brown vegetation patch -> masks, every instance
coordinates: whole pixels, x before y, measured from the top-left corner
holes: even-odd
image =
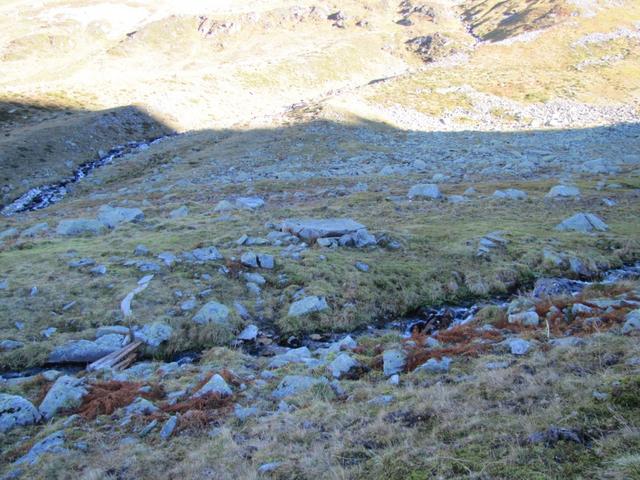
[[[487,343],[469,343],[446,348],[434,349],[412,348],[407,351],[407,358],[405,368],[405,372],[411,372],[430,359],[434,358],[439,360],[446,356],[459,356],[476,357],[490,349],[493,344]]]
[[[230,414],[232,407],[232,403],[233,396],[223,396],[217,393],[212,392],[199,397],[193,397],[173,405],[166,405],[160,408],[164,413],[171,414],[180,414],[178,422],[178,431],[191,430],[201,430],[211,423]]]
[[[140,388],[144,385],[142,383],[111,380],[113,381],[100,382],[90,385],[88,394],[83,399],[83,401],[77,412],[88,420],[94,419],[100,415],[109,415],[119,408],[129,405],[138,397],[142,397],[148,400],[157,400],[164,397],[164,391],[162,386],[157,384],[151,385],[151,391],[147,392],[140,392]]]

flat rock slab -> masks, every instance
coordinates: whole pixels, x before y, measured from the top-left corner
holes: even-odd
[[[348,234],[357,232],[358,230],[365,229],[365,226],[349,218],[332,218],[330,219],[288,219],[284,221],[281,226],[281,230],[292,234],[306,240],[328,237],[339,237]]]
[[[593,214],[589,213],[579,213],[565,220],[556,226],[556,230],[561,231],[574,231],[584,233],[588,233],[594,231],[606,231],[608,228],[607,224],[603,222],[600,218]]]

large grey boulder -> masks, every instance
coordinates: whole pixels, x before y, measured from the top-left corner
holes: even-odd
[[[383,353],[383,371],[385,376],[390,376],[394,374],[399,373],[403,371],[406,364],[406,355],[404,351],[396,349],[397,350],[388,350]]]
[[[550,190],[546,195],[547,198],[569,198],[576,197],[580,196],[580,190],[576,187],[572,186],[560,185],[556,185],[550,189]]]
[[[92,219],[69,219],[63,220],[58,224],[56,231],[57,234],[67,236],[94,235],[98,235],[105,232],[106,228],[102,222]]]
[[[365,229],[365,226],[349,218],[331,218],[329,219],[289,219],[284,221],[281,226],[281,230],[292,234],[306,240],[328,237],[339,237],[346,234],[354,233],[361,229]]]
[[[84,383],[84,379],[75,378],[75,377],[64,375],[57,379],[46,395],[39,407],[40,414],[47,420],[55,416],[57,412],[78,407],[81,403],[83,398],[87,393]]]
[[[291,349],[282,354],[277,355],[272,358],[269,363],[269,368],[279,368],[290,363],[303,363],[309,366],[313,366],[319,363],[313,358],[311,352],[307,346],[297,348]]]
[[[636,309],[628,313],[625,317],[625,323],[623,324],[622,331],[625,334],[633,332],[640,332],[640,309]]]
[[[437,184],[418,184],[411,187],[407,195],[409,199],[420,198],[435,199],[439,199],[443,197]]]
[[[194,397],[200,397],[204,395],[212,393],[217,394],[221,396],[229,396],[233,394],[231,389],[223,378],[223,377],[218,374],[214,374],[204,386],[194,394]]]
[[[585,287],[584,283],[561,278],[548,278],[544,277],[536,280],[533,292],[533,297],[540,298],[565,295],[569,295],[580,291]]]
[[[12,429],[17,426],[22,426],[31,425],[39,421],[41,415],[31,402],[20,396],[0,393],[0,433],[4,433]]]
[[[95,341],[83,340],[73,341],[57,347],[50,354],[48,358],[48,363],[91,363],[109,354],[122,348],[122,336],[115,334],[109,334],[100,337]],[[120,337],[120,342],[117,342],[117,337]]]
[[[140,221],[144,219],[144,213],[138,208],[112,207],[109,205],[103,205],[99,210],[97,216],[97,220],[101,222],[109,228],[114,228],[123,223]]]
[[[294,317],[307,315],[316,312],[327,310],[329,307],[324,297],[312,296],[307,296],[291,304],[288,311],[288,315]]]
[[[328,385],[328,380],[324,377],[317,377],[298,375],[287,375],[282,380],[278,386],[277,389],[272,392],[272,396],[276,399],[281,399],[302,393],[316,385],[323,384]]]
[[[211,301],[204,305],[196,314],[193,318],[194,323],[205,324],[212,323],[225,326],[229,326],[229,319],[230,311],[228,307],[216,301]]]
[[[606,231],[608,228],[607,224],[602,221],[599,217],[590,213],[579,213],[566,219],[555,227],[557,231],[574,231],[584,233],[588,233],[594,231]]]
[[[28,464],[33,465],[37,464],[39,461],[41,456],[45,454],[55,454],[66,453],[68,450],[64,448],[65,438],[63,431],[56,431],[42,440],[34,444],[28,453],[14,462],[14,465]]]

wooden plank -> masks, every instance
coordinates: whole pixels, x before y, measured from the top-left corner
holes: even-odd
[[[117,364],[122,363],[125,359],[129,360],[129,356],[133,355],[134,360],[136,356],[135,350],[143,343],[138,341],[129,344],[117,351],[113,352],[98,360],[90,364],[87,368],[88,371],[93,371],[105,368],[114,368]]]

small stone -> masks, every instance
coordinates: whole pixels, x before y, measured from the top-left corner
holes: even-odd
[[[150,253],[149,249],[145,246],[141,244],[140,244],[135,247],[134,251],[134,255],[139,256],[145,256],[150,254]]]
[[[25,347],[23,343],[18,341],[9,339],[4,339],[6,340],[0,340],[0,351],[10,351]]]
[[[120,223],[137,222],[144,219],[144,213],[138,208],[111,207],[110,205],[104,205],[98,210],[97,220],[109,228],[116,228]]]
[[[539,318],[538,314],[534,311],[528,311],[508,315],[508,322],[512,324],[517,324],[525,326],[537,326],[539,323]]]
[[[84,385],[84,380],[69,376],[63,375],[57,379],[46,395],[39,407],[40,414],[47,420],[55,416],[58,411],[67,410],[78,407],[81,403],[83,397],[88,393]]]
[[[150,414],[158,411],[158,407],[157,407],[151,402],[141,397],[137,397],[132,403],[125,408],[125,413],[128,415],[133,415],[137,416]]]
[[[369,265],[363,262],[358,261],[358,262],[355,263],[355,268],[363,272],[368,272],[369,270]]]
[[[58,225],[56,231],[58,235],[70,236],[91,235],[97,235],[105,232],[106,228],[104,224],[98,220],[88,219],[69,219],[67,220],[62,220]]]
[[[425,371],[429,373],[447,373],[450,367],[451,358],[445,356],[440,360],[433,358],[430,359],[426,362],[418,367],[417,367],[416,371]]]
[[[4,433],[16,427],[31,425],[37,423],[40,419],[40,414],[33,404],[20,396],[0,393],[0,433]]]
[[[399,373],[403,371],[406,364],[406,354],[401,350],[388,350],[383,352],[383,371],[385,376],[390,376],[394,374]]]
[[[419,198],[436,199],[440,199],[442,195],[439,188],[436,184],[418,184],[411,187],[407,195],[409,199]]]
[[[257,338],[258,332],[258,327],[255,325],[247,325],[238,336],[238,339],[245,341],[253,341]]]
[[[323,377],[316,377],[297,375],[286,375],[278,386],[277,389],[272,392],[272,396],[276,399],[281,399],[292,396],[305,391],[316,385],[329,383],[327,379]]]
[[[238,208],[253,210],[263,207],[265,203],[263,199],[259,197],[240,197],[236,199],[235,203]]]
[[[608,230],[608,226],[598,217],[590,213],[579,213],[565,220],[556,226],[556,230],[561,231],[574,231],[582,233],[587,233],[595,231],[604,231]]]
[[[189,214],[189,210],[187,206],[182,206],[178,208],[174,210],[173,210],[169,213],[169,217],[172,219],[177,219],[185,217]]]
[[[169,419],[165,421],[162,428],[160,433],[160,437],[164,440],[166,440],[171,437],[177,425],[178,417],[174,415],[174,416],[169,417]]]
[[[65,437],[63,431],[56,431],[42,440],[34,444],[27,454],[21,457],[14,462],[14,465],[20,465],[26,463],[32,465],[37,464],[44,453],[49,454],[64,453],[67,451],[64,447]]]
[[[213,323],[225,326],[230,325],[228,320],[230,313],[229,309],[224,305],[215,301],[211,301],[204,305],[193,318],[194,323],[203,324]]]
[[[640,332],[640,309],[636,309],[628,313],[625,317],[625,323],[623,324],[622,331],[623,334],[628,334],[634,332]]]
[[[340,353],[329,365],[329,369],[333,377],[339,379],[344,377],[348,377],[355,371],[361,368],[361,365],[349,355],[345,353]]]
[[[320,312],[328,309],[329,307],[324,297],[312,296],[307,296],[291,304],[288,311],[288,315],[294,317],[307,315],[316,312]]]
[[[531,347],[531,343],[523,339],[515,338],[516,339],[511,339],[507,341],[507,345],[508,345],[512,354],[520,356],[525,354],[529,351]]]
[[[569,198],[576,197],[580,196],[580,191],[577,187],[561,185],[553,186],[550,191],[546,195],[546,197],[551,198]]]
[[[232,395],[233,392],[224,379],[218,374],[214,374],[204,386],[194,394],[194,397],[200,397],[210,393],[214,393],[224,397]]]
[[[91,269],[90,272],[91,273],[94,275],[105,275],[107,271],[107,269],[105,265],[100,264]]]
[[[523,200],[527,198],[526,192],[516,189],[507,189],[505,190],[496,190],[493,195],[494,198],[512,200]]]
[[[395,386],[399,385],[400,381],[400,377],[398,374],[394,374],[389,377],[388,383]]]

